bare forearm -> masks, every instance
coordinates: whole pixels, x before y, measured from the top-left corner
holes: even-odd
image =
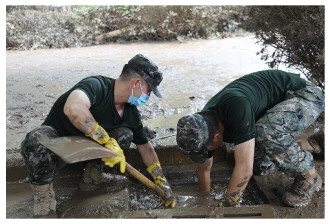
[[[64,106],[63,111],[73,125],[74,126],[79,130],[84,133],[88,134],[92,131],[96,124],[96,122],[91,113],[89,109],[91,105],[88,96],[81,90],[76,90],[72,91],[67,100]]]
[[[92,131],[96,124],[96,122],[94,118],[88,109],[83,105],[73,105],[70,107],[66,107],[65,110],[64,109],[66,115],[72,124],[79,130],[84,133],[88,134]]]
[[[197,174],[198,182],[199,191],[204,192],[209,192],[211,188],[211,181],[209,173],[202,172],[198,172]]]
[[[253,174],[253,170],[254,152],[255,139],[254,138],[235,146],[234,157],[235,155],[235,166],[228,186],[227,191],[231,197],[235,201],[239,200],[248,183],[248,182]]]
[[[158,157],[153,147],[150,142],[147,143],[142,145],[138,145],[138,147],[137,147],[140,154],[145,165],[148,167],[153,164],[157,162],[159,162]]]
[[[228,186],[227,191],[232,198],[232,199],[236,201],[239,200],[247,185],[251,177],[252,176],[251,171],[244,169],[244,167],[239,166],[235,166]]]
[[[198,165],[198,169],[197,174],[198,181],[199,191],[205,192],[209,192],[211,189],[211,179],[210,177],[211,169],[213,161],[213,157],[208,159],[203,163]]]

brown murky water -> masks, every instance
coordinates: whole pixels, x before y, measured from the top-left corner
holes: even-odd
[[[113,212],[161,209],[165,209],[156,193],[132,177],[128,178],[122,175],[108,174],[103,173],[104,177],[103,181],[96,184],[86,184],[82,183],[82,177],[77,173],[72,173],[63,174],[54,181],[54,188],[56,193],[57,207],[57,213],[60,218],[104,218],[111,217]],[[225,168],[225,173],[216,172],[213,176],[213,180],[212,185],[213,191],[209,193],[199,192],[197,186],[196,180],[190,178],[184,183],[178,178],[171,178],[170,181],[177,200],[177,204],[176,208],[202,208],[209,207],[213,208],[217,206],[217,202],[221,197],[227,185],[230,174],[229,169]],[[32,192],[29,184],[23,181],[7,182],[7,218],[32,218]],[[238,206],[250,206],[268,203],[265,199],[262,192],[256,187],[254,181],[251,181],[248,186],[248,190],[242,195],[242,203]],[[192,168],[181,173],[185,175],[193,177],[195,172]]]

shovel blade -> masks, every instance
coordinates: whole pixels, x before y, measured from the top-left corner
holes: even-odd
[[[60,157],[67,163],[74,163],[93,159],[119,156],[115,152],[102,146],[97,143],[93,141],[83,137],[73,136],[67,137],[60,137],[52,139],[46,140],[41,140],[40,143],[45,146]]]

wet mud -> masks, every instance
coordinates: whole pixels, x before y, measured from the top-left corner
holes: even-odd
[[[87,179],[84,172],[82,174],[77,167],[73,167],[69,173],[63,173],[58,177],[54,183],[54,189],[56,194],[57,206],[57,213],[59,218],[111,218],[113,213],[117,212],[145,210],[170,209],[163,206],[160,199],[156,193],[132,177],[126,175],[110,173],[96,173],[94,168],[90,170]],[[208,207],[212,208],[217,207],[217,202],[221,197],[229,179],[231,169],[224,164],[216,165],[217,171],[225,169],[225,173],[215,172],[212,176],[212,192],[199,192],[197,186],[194,167],[188,166],[181,167],[183,171],[178,171],[180,175],[166,175],[173,177],[169,180],[176,195],[177,204],[176,209],[183,208],[203,208]],[[26,180],[20,180],[7,183],[7,218],[32,218],[32,190]],[[269,203],[253,180],[249,184],[239,207],[259,205]],[[180,180],[182,175],[194,178],[189,178],[185,181]],[[164,170],[168,173],[168,169]],[[174,176],[178,177],[173,179]]]
[[[175,140],[176,123],[181,116],[201,110],[207,101],[211,97],[227,84],[245,74],[268,68],[255,53],[261,49],[251,35],[220,40],[197,40],[184,43],[174,42],[127,44],[113,44],[82,48],[27,51],[7,51],[6,56],[6,158],[7,171],[6,198],[6,218],[32,218],[32,190],[27,182],[24,162],[19,152],[21,142],[27,133],[43,122],[56,99],[80,80],[90,75],[101,75],[117,78],[124,64],[136,54],[141,53],[151,58],[164,74],[164,79],[159,88],[164,98],[151,97],[147,105],[139,107],[144,124],[149,130],[148,134],[153,145],[157,148],[176,145]],[[115,212],[127,210],[164,209],[160,203],[160,199],[153,192],[131,177],[121,177],[120,182],[113,182],[119,177],[95,177],[100,182],[96,186],[92,183],[82,184],[84,167],[75,167],[63,171],[54,184],[58,206],[58,217],[92,218],[109,217]],[[292,180],[279,173],[275,173],[262,177],[256,177],[256,183],[265,194],[276,211],[276,218],[324,218],[324,188],[313,197],[313,201],[306,208],[290,208],[283,205],[278,198],[282,190],[288,188]],[[214,177],[214,193],[207,194],[198,193],[196,186],[196,177],[189,175],[184,179],[184,175],[173,172],[173,167],[166,174],[178,198],[178,209],[195,208],[202,206],[214,206],[228,180],[223,177]],[[245,195],[242,207],[265,203],[263,198],[250,197],[256,188],[252,184],[252,190]],[[324,159],[316,160],[316,167],[324,181]],[[319,126],[315,126],[305,137],[316,130]],[[227,163],[229,167],[233,165],[228,157]],[[225,169],[219,169],[217,173],[222,174]],[[286,68],[279,69],[295,72]]]

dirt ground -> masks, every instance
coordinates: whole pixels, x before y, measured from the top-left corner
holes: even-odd
[[[111,70],[112,74],[118,74],[123,62],[119,60],[108,63],[104,62],[107,58],[96,59],[91,61],[93,67],[87,67],[84,65],[86,57],[93,58],[93,55],[87,55],[76,57],[74,60],[69,58],[65,65],[65,56],[69,55],[70,51],[74,54],[77,54],[77,50],[55,50],[56,51],[38,51],[34,52],[34,57],[30,57],[29,52],[7,52],[7,59],[6,90],[6,144],[7,166],[15,166],[12,162],[23,163],[19,153],[20,144],[27,132],[40,125],[46,117],[52,105],[58,97],[75,83],[88,75],[94,75],[102,71]],[[278,197],[284,189],[288,188],[289,184],[292,180],[288,178],[280,173],[274,173],[263,177],[256,177],[257,181],[268,196],[277,213],[278,217],[283,218],[325,218],[325,192],[324,183],[320,192],[315,193],[312,201],[308,206],[299,208],[290,208],[283,205],[278,199]],[[151,110],[146,107],[142,107],[142,116],[151,118],[158,115],[164,116],[169,115],[180,115],[180,113],[188,108],[191,112],[204,103],[216,90],[204,89],[203,93],[197,92],[184,94],[184,101],[180,101],[185,106],[171,106],[160,103],[160,106],[156,106],[156,99],[152,98],[148,106],[154,110]],[[323,158],[316,158],[316,167],[324,182],[325,164]],[[177,68],[167,65],[163,65],[163,70],[170,72]],[[52,63],[53,59],[56,61],[58,57],[63,57],[60,64]],[[169,94],[173,92],[170,85],[166,85],[169,86],[164,91]],[[124,46],[127,54],[131,46]],[[209,95],[206,97],[201,97],[205,91]],[[99,61],[103,63],[103,68],[99,68]],[[206,63],[202,59],[197,61],[201,64]],[[94,52],[99,50],[99,48],[91,48]],[[195,103],[190,99],[198,99]],[[173,130],[169,126],[167,132]],[[115,46],[114,51],[120,52]],[[178,82],[173,77],[172,82]],[[144,44],[139,47],[143,50]],[[134,48],[133,52],[140,50]],[[175,90],[176,94],[181,90]],[[11,178],[7,176],[7,181]]]

